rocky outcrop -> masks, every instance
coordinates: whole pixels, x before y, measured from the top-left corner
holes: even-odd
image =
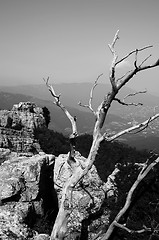
[[[36,153],[40,151],[40,146],[34,136],[34,131],[37,129],[41,129],[46,128],[46,122],[43,113],[43,109],[39,107],[36,106],[36,104],[29,102],[20,102],[19,104],[15,104],[11,110],[1,110],[0,113],[0,147],[3,148],[8,148],[12,150],[12,151],[23,152],[31,152]]]
[[[34,134],[32,131],[27,130],[20,130],[20,131],[12,129],[1,127],[0,128],[0,147],[3,148],[8,148],[12,150],[12,151],[21,152],[28,152],[37,153],[41,151],[41,148],[37,140],[35,139]]]
[[[89,172],[80,182],[75,188],[72,194],[72,210],[69,216],[68,221],[68,226],[69,232],[66,234],[69,236],[64,239],[72,240],[76,239],[77,236],[81,238],[78,239],[93,239],[98,233],[102,231],[102,225],[104,228],[108,224],[109,220],[108,221],[109,216],[108,212],[105,207],[106,201],[107,184],[103,182],[100,178],[94,165]],[[72,169],[67,162],[68,154],[63,154],[58,156],[55,161],[54,174],[54,187],[58,194],[59,205],[61,200],[62,194],[62,189],[66,181],[71,177],[72,173]],[[80,161],[84,163],[85,158],[81,156],[77,151],[75,158],[78,159],[80,158]]]
[[[61,200],[63,187],[67,181],[72,175],[73,172],[71,166],[67,163],[68,154],[59,155],[56,159],[53,155],[48,155],[42,152],[39,144],[33,135],[36,129],[46,129],[46,123],[42,108],[37,107],[34,103],[27,102],[14,105],[11,111],[0,111],[0,202],[0,239],[7,240],[17,239],[18,240],[48,240],[58,211],[58,206]],[[110,195],[114,195],[115,186],[112,191],[112,182],[114,179],[115,173],[107,183],[101,180],[94,165],[88,173],[73,190],[72,196],[72,210],[68,220],[68,233],[65,240],[86,239],[92,239],[98,235],[105,227],[109,222],[109,213],[106,207],[108,202],[106,198]],[[83,167],[86,159],[77,152],[75,158],[81,162]]]
[[[26,102],[21,102],[21,103],[14,105],[11,110],[1,110],[0,113],[0,239],[7,240],[23,240],[27,239],[34,240],[48,240],[54,220],[56,217],[58,206],[57,199],[53,184],[53,178],[54,156],[45,154],[42,150],[34,135],[35,130],[41,129],[46,130],[46,123],[42,107],[37,107],[34,103]]]
[[[54,159],[54,155],[38,154],[31,157],[26,155],[19,156],[15,153],[4,150],[3,152],[1,148],[1,161],[4,156],[5,160],[0,167],[0,239],[7,240],[18,239],[16,240],[35,239],[49,239],[49,235],[53,222],[53,220],[56,216],[57,206],[56,195],[53,188],[52,176],[53,172]]]

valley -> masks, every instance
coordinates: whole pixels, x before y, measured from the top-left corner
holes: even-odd
[[[10,109],[14,103],[18,103],[22,101],[30,101],[35,103],[42,107],[46,106],[50,110],[51,121],[49,125],[49,128],[55,131],[60,132],[67,136],[71,133],[71,130],[69,121],[60,109],[52,103],[52,98],[44,84],[32,85],[11,87],[1,87],[0,98],[0,109]],[[143,106],[123,106],[116,102],[112,104],[111,112],[108,116],[102,132],[113,134],[144,121],[159,111],[158,103],[159,101],[159,97],[146,93],[147,94],[142,94],[129,98],[127,102],[143,103]],[[56,93],[61,93],[61,100],[72,114],[77,117],[77,125],[79,134],[92,134],[95,118],[92,113],[85,108],[79,106],[78,103],[80,100],[83,104],[87,104],[89,99],[89,94],[92,84],[90,83],[72,83],[68,84],[55,84]],[[143,131],[137,134],[133,134],[125,135],[118,139],[118,141],[125,143],[138,149],[146,149],[159,152],[159,120],[156,120]],[[106,84],[99,84],[94,91],[93,106],[95,110],[102,100],[105,93],[109,91],[110,87]],[[119,98],[122,99],[128,94],[135,91],[126,87],[119,93]]]

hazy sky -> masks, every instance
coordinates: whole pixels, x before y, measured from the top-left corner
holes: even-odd
[[[124,56],[129,51],[151,44],[155,47],[146,51],[143,58],[151,53],[153,54],[151,61],[159,57],[159,0],[63,0],[0,0],[0,85],[31,84],[41,84],[43,77],[49,76],[56,82],[84,82],[93,81],[100,73],[104,72],[104,78],[100,80],[108,82],[109,67],[111,60],[111,54],[108,45],[112,40],[116,31],[120,28],[120,39],[117,43],[116,48],[120,57]],[[138,75],[129,86],[142,88],[146,87],[149,91],[154,91],[159,93],[159,68],[157,68]],[[130,61],[125,62],[119,71],[127,71]]]

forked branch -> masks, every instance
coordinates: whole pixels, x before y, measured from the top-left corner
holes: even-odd
[[[49,77],[45,80],[43,77],[44,82],[45,82],[48,89],[55,100],[54,104],[55,104],[63,110],[67,117],[70,121],[72,126],[72,134],[75,136],[79,135],[77,133],[76,118],[77,117],[73,117],[65,107],[60,101],[60,98],[61,94],[58,95],[56,94],[54,89],[52,85],[49,84]]]
[[[118,56],[115,50],[115,45],[117,41],[119,38],[119,29],[116,33],[112,43],[107,45],[109,46],[109,47],[113,55],[113,58],[112,63],[110,69],[110,74],[109,78],[113,89],[116,90],[115,74],[115,67]]]
[[[119,31],[117,31],[113,40],[112,44],[110,44],[108,45],[113,55],[112,63],[111,66],[110,70],[110,74],[109,78],[114,92],[117,92],[138,72],[144,70],[158,66],[159,66],[159,58],[154,64],[150,65],[143,66],[144,63],[148,60],[151,55],[144,59],[138,67],[137,64],[137,57],[139,52],[143,51],[152,47],[154,46],[150,45],[142,48],[133,50],[118,61],[117,60],[118,56],[115,50],[115,46],[116,42],[119,38],[118,33],[119,35]],[[133,54],[135,54],[135,58],[134,65],[135,69],[128,72],[118,79],[116,79],[115,75],[116,67],[118,64],[122,62],[130,56]]]
[[[140,103],[126,103],[125,100],[126,98],[134,96],[138,94],[142,94],[148,92],[145,90],[143,91],[141,91],[133,93],[128,94],[122,99],[124,100],[120,100],[120,99],[115,97],[114,100],[121,104],[122,105],[131,106],[129,105],[134,106],[142,106],[143,104],[139,102]]]
[[[70,150],[70,154],[68,160],[74,160],[75,148],[76,142],[75,140],[78,135],[76,122],[76,118],[74,115],[74,118],[61,102],[60,99],[61,94],[57,95],[52,85],[49,84],[49,76],[45,81],[44,77],[43,79],[49,91],[53,97],[55,101],[54,100],[54,104],[61,108],[62,110],[70,121],[72,128],[72,133],[69,138],[70,138],[70,145],[71,149]]]
[[[126,55],[117,62],[116,63],[115,65],[117,66],[117,65],[126,59],[133,54],[136,53],[136,49],[132,51]],[[138,52],[143,51],[149,48],[152,48],[154,46],[150,45],[139,49],[137,49]]]
[[[153,68],[159,66],[159,58],[154,64],[142,66],[144,64],[142,63],[146,61],[144,60],[138,67],[136,63],[135,65],[135,69],[131,71],[130,72],[125,78],[123,78],[122,82],[121,80],[117,87],[118,91],[127,83],[134,77],[134,75],[141,71]]]
[[[43,78],[44,81],[49,91],[55,100],[54,104],[56,104],[58,106],[64,111],[64,107],[60,102],[60,98],[61,94],[58,95],[56,94],[54,89],[52,85],[49,84],[49,76],[47,79]]]
[[[159,117],[159,114],[156,114],[147,120],[135,126],[133,126],[116,134],[112,136],[108,136],[107,134],[102,135],[102,128],[112,103],[114,100],[119,102],[116,97],[117,94],[122,87],[133,78],[134,75],[143,70],[149,69],[154,67],[159,66],[159,58],[154,64],[143,66],[143,64],[148,58],[144,59],[138,67],[137,64],[137,57],[140,52],[147,49],[153,46],[149,46],[132,51],[124,57],[121,60],[117,61],[118,56],[115,50],[115,45],[119,37],[119,31],[117,31],[113,40],[112,44],[109,45],[109,47],[113,56],[109,77],[112,87],[111,91],[105,95],[103,100],[95,113],[92,106],[93,94],[94,90],[97,85],[98,80],[101,75],[99,75],[94,84],[91,90],[88,105],[82,105],[80,102],[80,105],[88,108],[96,115],[96,119],[94,128],[93,133],[93,140],[87,160],[86,158],[83,168],[77,161],[74,166],[72,176],[65,182],[62,193],[62,198],[60,203],[59,210],[52,232],[51,236],[51,240],[60,240],[64,239],[67,234],[69,228],[68,223],[68,219],[70,215],[71,211],[73,211],[71,201],[72,192],[74,188],[89,171],[94,163],[101,142],[105,140],[110,142],[127,133],[130,133],[139,130],[140,131],[147,127],[152,121]],[[102,240],[108,239],[119,221],[121,217],[127,210],[131,202],[132,195],[134,191],[142,180],[146,174],[158,163],[159,159],[158,159],[142,171],[130,190],[128,195],[124,206],[108,229],[107,233]],[[46,80],[44,79],[47,87],[51,94],[54,98],[56,105],[62,109],[70,121],[72,125],[72,133],[69,137],[73,139],[77,136],[76,118],[72,116],[60,101],[60,93],[58,96],[55,92],[53,86],[49,84],[49,78]],[[116,71],[115,67],[134,53],[135,53],[134,69],[130,71],[123,75],[121,79],[116,79],[115,72]],[[123,99],[125,100],[128,96]]]
[[[91,110],[92,113],[93,111],[93,113],[96,117],[96,112],[94,111],[92,106],[93,94],[95,88],[98,84],[98,81],[101,76],[103,76],[103,73],[99,75],[95,81],[93,86],[90,92],[90,97],[88,105],[82,104],[81,101],[78,103],[81,107],[85,107]]]
[[[112,136],[107,136],[107,134],[104,134],[103,137],[105,140],[110,142],[126,134],[134,132],[136,130],[142,131],[146,128],[147,128],[150,123],[156,119],[159,118],[159,113],[157,114],[156,114],[145,121],[141,123],[126,129]]]

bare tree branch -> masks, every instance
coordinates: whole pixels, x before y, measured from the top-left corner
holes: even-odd
[[[96,117],[96,112],[94,111],[92,107],[93,93],[95,88],[98,84],[98,81],[101,76],[103,76],[103,73],[99,75],[95,81],[93,86],[90,92],[90,97],[88,105],[83,105],[81,102],[81,100],[78,104],[82,107],[85,107],[91,110]]]
[[[44,82],[45,82],[48,89],[55,100],[54,104],[55,104],[62,109],[62,110],[70,121],[72,128],[72,133],[69,138],[70,138],[70,148],[71,146],[70,154],[68,160],[68,161],[70,160],[74,160],[75,148],[75,139],[78,135],[76,121],[76,117],[73,117],[65,107],[60,101],[60,98],[61,94],[58,95],[56,94],[54,89],[52,85],[49,84],[49,77],[45,80],[43,77]]]
[[[116,60],[116,54],[114,48],[115,45],[117,40],[119,39],[119,31],[118,29],[111,44],[108,44],[109,47],[114,57],[115,57],[114,60]]]
[[[124,100],[129,97],[130,97],[140,94],[147,93],[147,90],[142,90],[144,91],[140,91],[133,93],[127,94],[124,98]]]
[[[112,223],[110,225],[105,235],[100,239],[103,240],[108,240],[113,232],[115,228],[115,227],[119,227],[124,229],[128,231],[129,231],[125,226],[118,223],[123,215],[124,215],[129,208],[131,204],[132,200],[132,197],[134,192],[138,186],[139,184],[147,175],[154,167],[156,165],[159,163],[159,157],[150,164],[149,165],[145,164],[145,165],[140,172],[137,178],[137,179],[132,186],[128,193],[125,204],[121,210],[119,212]],[[138,230],[139,232],[137,233],[141,233],[144,231],[142,230]],[[131,231],[133,230],[129,230]]]
[[[114,101],[116,101],[122,105],[129,106],[141,106],[144,104],[140,103],[126,103],[123,101],[117,98],[114,98]]]
[[[134,53],[136,53],[136,50],[134,50],[132,51],[125,56],[117,62],[116,63],[115,65],[117,65],[126,59],[131,55]],[[154,46],[151,45],[138,49],[138,53],[140,51],[142,51],[146,49],[151,48]]]
[[[93,139],[91,148],[88,156],[83,166],[76,160],[73,169],[72,175],[65,183],[62,192],[62,198],[60,202],[59,210],[51,235],[51,240],[62,240],[66,235],[68,231],[67,225],[69,216],[73,210],[72,207],[72,192],[74,188],[84,176],[88,173],[92,166],[96,158],[97,153],[100,146],[101,141],[105,140],[110,142],[123,135],[127,133],[130,133],[136,130],[142,130],[148,126],[150,122],[154,120],[159,117],[159,114],[154,115],[154,116],[140,124],[131,127],[116,134],[112,136],[104,135],[102,133],[102,129],[109,110],[113,101],[118,101],[116,97],[117,94],[122,87],[133,78],[134,75],[143,70],[150,69],[154,67],[159,66],[159,59],[154,63],[143,67],[143,63],[149,58],[147,58],[137,67],[137,56],[139,52],[152,47],[153,46],[148,46],[132,51],[124,57],[118,61],[117,60],[118,56],[115,50],[115,45],[119,37],[119,29],[115,35],[111,45],[109,43],[109,47],[113,56],[109,77],[112,87],[111,91],[105,95],[103,100],[99,106],[96,112],[92,109],[93,92],[97,84],[97,82],[100,76],[97,78],[92,88],[90,93],[90,97],[88,105],[82,105],[88,108],[96,115],[96,119],[93,134]],[[76,118],[72,116],[60,101],[60,93],[58,96],[55,92],[53,86],[49,84],[49,78],[46,80],[44,79],[47,87],[51,94],[54,98],[55,102],[54,103],[62,109],[70,121],[72,126],[72,133],[69,138],[72,140],[72,152],[75,152],[73,142],[77,134]],[[114,223],[118,221],[122,215],[126,212],[131,202],[131,198],[134,191],[141,180],[143,179],[144,173],[148,174],[149,168],[147,167],[142,173],[133,185],[129,192],[125,205],[119,213],[112,224],[110,226],[105,236],[102,240],[108,239],[111,234],[116,226]],[[115,73],[115,67],[134,53],[136,54],[134,63],[135,69],[125,74],[120,78],[116,80]],[[150,163],[150,171],[152,167],[153,167]]]
[[[125,76],[132,72],[134,70],[129,70],[129,71],[125,73],[125,74],[117,79],[116,82],[117,83],[122,80]]]
[[[113,58],[110,70],[110,80],[112,87],[115,92],[118,92],[122,86],[123,87],[137,72],[144,70],[158,66],[159,66],[159,58],[155,63],[151,65],[145,66],[142,67],[143,63],[144,62],[148,59],[147,58],[141,63],[139,67],[137,65],[137,56],[139,51],[142,51],[149,48],[153,47],[152,45],[144,47],[145,48],[137,49],[132,51],[120,60],[117,63],[117,58],[118,58],[117,54],[114,48],[115,46],[116,41],[119,39],[118,35],[119,31],[116,32],[118,33],[116,33],[113,41],[111,45],[110,44],[108,45],[113,55]],[[119,80],[118,78],[116,81],[115,76],[115,67],[120,63],[134,53],[135,53],[135,61],[134,63],[135,69],[129,73],[129,75],[122,81],[117,85],[117,84]],[[126,76],[125,74],[124,76]],[[120,79],[121,81],[121,78]]]
[[[107,45],[109,46],[109,47],[113,55],[113,58],[112,63],[110,69],[110,76],[109,76],[111,84],[112,84],[112,88],[115,89],[116,89],[115,76],[115,65],[118,57],[115,50],[115,45],[118,39],[119,39],[119,34],[118,36],[119,32],[119,29],[116,33],[112,43]]]
[[[101,229],[99,232],[92,240],[97,240],[101,235],[103,231]]]
[[[153,230],[151,228],[147,228],[145,225],[144,228],[139,230],[132,230],[128,228],[123,224],[117,223],[119,222],[114,222],[115,226],[127,231],[128,232],[132,234],[132,233],[136,233],[140,234],[146,232],[150,232]]]
[[[134,65],[136,69],[138,68],[137,65],[137,61],[138,49],[136,49],[135,56],[135,60]]]
[[[145,66],[141,66],[136,68],[129,74],[128,75],[123,81],[121,81],[117,88],[118,90],[119,91],[126,83],[130,81],[130,79],[132,79],[134,75],[141,71],[152,68],[159,66],[159,59],[153,64]]]
[[[123,99],[123,100],[118,99],[120,98],[114,98],[114,101],[117,101],[119,104],[127,106],[142,106],[143,104],[139,102],[140,103],[125,103],[125,100],[126,98],[134,96],[138,94],[142,94],[147,92],[147,90],[143,90],[145,91],[141,91],[133,93],[127,94]]]
[[[143,129],[142,130],[146,128],[144,127],[148,127],[149,123],[153,121],[159,117],[159,113],[151,117],[147,120],[137,125],[133,126],[118,133],[110,137],[111,136],[107,136],[107,134],[105,134],[103,135],[103,139],[107,139],[105,140],[110,142],[120,137],[125,134],[127,134],[139,129],[139,130]]]
[[[139,67],[141,67],[152,55],[151,54],[143,60],[140,64]]]
[[[49,84],[49,76],[45,81],[45,78],[43,78],[44,81],[47,87],[51,94],[54,98],[55,100],[54,104],[56,104],[58,106],[64,111],[62,104],[60,102],[60,98],[61,94],[57,95],[54,90],[53,86]]]
[[[146,129],[148,126],[151,120],[151,117],[150,117],[145,125],[146,126],[141,127],[138,131],[132,133],[135,134],[136,134]]]

